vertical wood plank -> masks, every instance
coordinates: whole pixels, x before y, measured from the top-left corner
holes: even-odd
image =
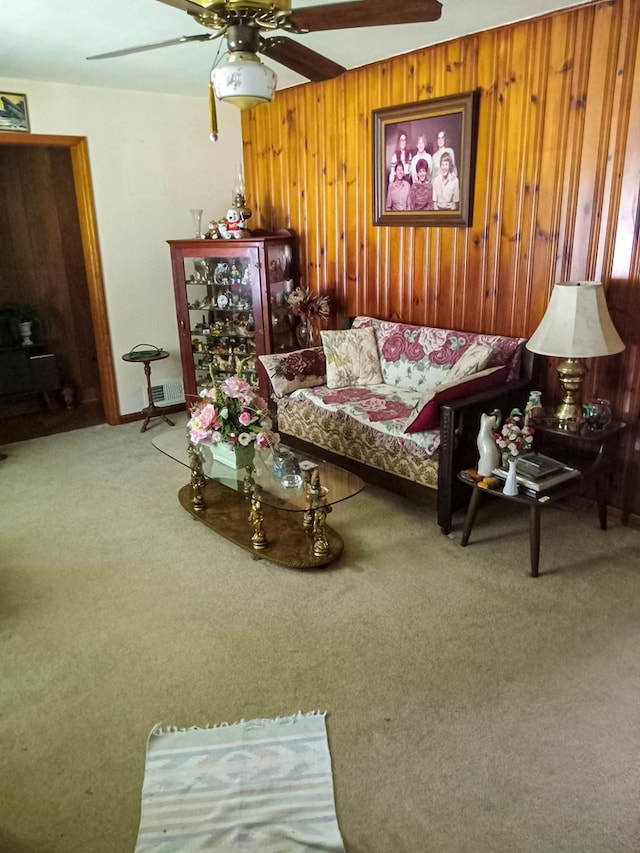
[[[291,227],[300,234],[303,271],[313,290],[334,287],[344,315],[363,313],[431,325],[527,336],[533,332],[545,311],[554,282],[576,278],[603,278],[612,316],[628,347],[622,355],[593,361],[584,393],[600,393],[612,401],[616,414],[635,424],[640,403],[640,344],[637,317],[640,312],[640,50],[638,44],[640,5],[636,0],[613,0],[572,9],[437,45],[348,72],[338,79],[279,92],[274,102],[243,117],[245,168],[256,213],[252,227]],[[475,90],[480,92],[472,226],[466,229],[381,227],[372,225],[373,192],[371,114],[375,109]],[[630,429],[622,481],[613,503],[640,515],[640,496],[633,496],[630,481],[639,477],[637,425]],[[545,359],[543,392],[552,401],[558,394],[553,364]]]

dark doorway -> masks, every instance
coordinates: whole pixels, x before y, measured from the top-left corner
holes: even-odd
[[[85,141],[81,138],[40,137],[41,145],[31,136],[26,146],[21,136],[14,145],[0,137],[0,235],[3,241],[0,256],[0,305],[26,303],[42,308],[43,320],[37,333],[44,351],[54,355],[61,389],[46,396],[36,393],[3,395],[0,399],[0,442],[5,443],[104,422],[117,423],[113,370],[94,222],[93,206]]]

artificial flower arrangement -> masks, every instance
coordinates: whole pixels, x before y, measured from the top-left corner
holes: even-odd
[[[329,296],[325,294],[313,295],[307,288],[301,287],[297,287],[286,296],[288,310],[293,314],[301,317],[305,323],[311,318],[327,319],[330,315],[330,300]]]
[[[240,377],[234,376],[201,392],[199,401],[191,408],[191,417],[187,424],[188,434],[192,444],[213,445],[222,441],[247,447],[253,440],[259,450],[276,447],[279,442],[279,435],[272,430],[273,423],[268,411],[267,403],[248,382]]]
[[[516,457],[522,453],[530,450],[533,442],[534,428],[524,425],[524,417],[522,413],[519,409],[513,409],[499,431],[494,433],[493,437],[498,447],[505,453],[512,457]]]

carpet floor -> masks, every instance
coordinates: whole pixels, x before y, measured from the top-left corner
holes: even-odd
[[[7,445],[8,458],[0,462],[0,803],[0,851],[12,853],[131,853],[137,840],[147,737],[154,724],[207,727],[215,722],[284,716],[298,709],[327,711],[337,817],[349,853],[638,853],[640,833],[640,534],[613,521],[607,533],[599,530],[595,512],[569,505],[547,508],[542,517],[541,577],[529,577],[528,517],[519,507],[489,499],[481,509],[468,548],[460,548],[461,516],[449,537],[441,535],[431,511],[372,487],[335,507],[329,522],[344,536],[344,554],[321,572],[288,570],[240,550],[193,519],[178,505],[177,492],[189,479],[187,470],[153,448],[137,422],[119,427],[99,426]]]

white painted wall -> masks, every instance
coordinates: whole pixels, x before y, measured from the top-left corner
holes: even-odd
[[[0,90],[27,94],[31,133],[87,137],[108,313],[121,415],[142,409],[141,387],[144,383],[143,367],[124,363],[120,357],[138,343],[150,343],[171,351],[171,357],[152,366],[153,383],[182,377],[169,250],[165,240],[192,236],[191,208],[203,208],[203,225],[211,218],[221,219],[231,202],[232,185],[242,156],[240,110],[229,105],[218,104],[219,142],[209,141],[207,95],[200,98],[65,85],[0,77]]]

